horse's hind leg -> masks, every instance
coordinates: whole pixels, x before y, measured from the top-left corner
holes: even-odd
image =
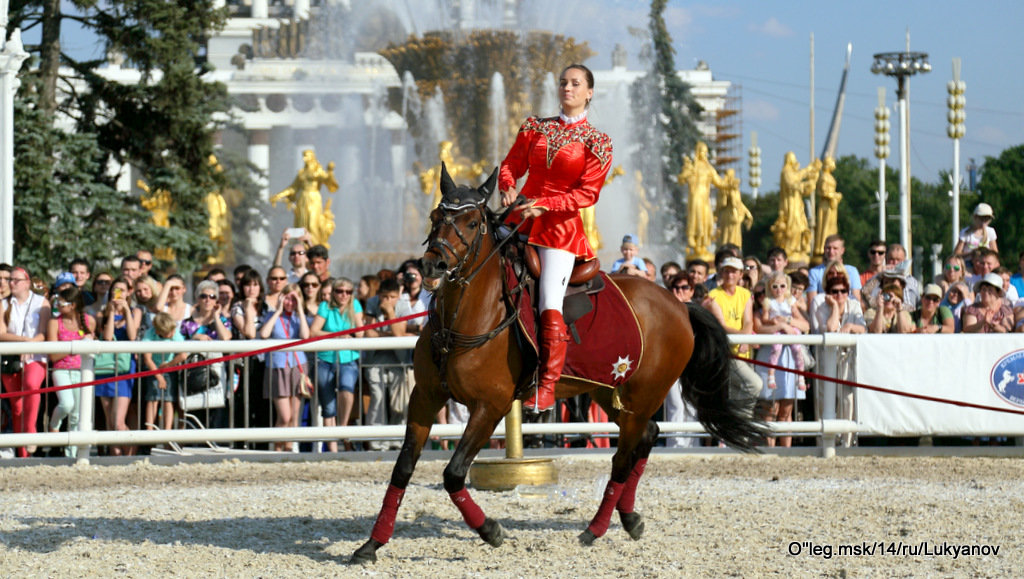
[[[489,439],[502,416],[502,412],[489,405],[481,404],[472,409],[465,431],[443,475],[445,489],[470,528],[476,531],[485,542],[494,547],[500,546],[503,542],[506,534],[500,523],[485,516],[482,510],[471,497],[465,483],[471,464],[476,456]]]
[[[644,472],[651,451],[659,435],[659,429],[656,423],[652,421],[648,421],[645,433],[633,454],[633,465],[629,475],[623,487],[623,491],[616,505],[623,527],[633,540],[639,540],[644,532],[643,516],[635,512],[635,497],[638,483]]]
[[[580,542],[585,545],[591,545],[595,539],[604,535],[609,527],[612,514],[615,510],[619,510],[623,526],[634,540],[639,539],[643,532],[643,524],[642,517],[634,512],[635,494],[638,482],[644,471],[647,459],[658,434],[657,425],[646,418],[631,413],[617,413],[620,427],[618,450],[613,458],[613,465],[611,477],[606,487],[600,507],[585,531],[579,535]]]
[[[393,532],[399,506],[430,432],[436,413],[447,400],[447,396],[441,393],[439,388],[430,388],[418,384],[410,396],[405,440],[394,467],[389,485],[370,537],[351,557],[350,563],[366,563],[376,561],[376,551],[390,540]]]

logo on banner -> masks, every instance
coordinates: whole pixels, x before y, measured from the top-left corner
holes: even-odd
[[[1020,407],[1024,407],[1024,348],[1010,353],[999,359],[993,367],[990,377],[990,382],[997,395],[1009,404]]]

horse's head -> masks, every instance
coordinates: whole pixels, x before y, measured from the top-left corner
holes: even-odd
[[[490,232],[488,201],[495,190],[497,178],[497,168],[484,183],[476,188],[455,185],[448,172],[446,166],[442,164],[440,187],[442,197],[439,206],[430,214],[431,230],[426,241],[427,248],[422,259],[424,279],[430,281],[437,280],[446,274],[450,277],[457,276],[462,269],[478,252],[482,242]]]

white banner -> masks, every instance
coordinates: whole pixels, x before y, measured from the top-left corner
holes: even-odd
[[[993,407],[1024,411],[1024,335],[873,335],[859,336],[856,354],[856,376],[859,383],[905,392]],[[1024,435],[1024,415],[972,408],[911,398],[863,389],[856,389],[856,420],[868,432],[887,436],[940,435]]]

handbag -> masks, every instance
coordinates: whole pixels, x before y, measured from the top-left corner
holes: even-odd
[[[209,364],[185,370],[185,378],[184,383],[186,396],[202,393],[216,387],[219,383],[219,374],[213,370]],[[206,361],[207,358],[201,353],[192,353],[187,357],[186,364]]]
[[[0,358],[0,374],[7,375],[17,374],[22,371],[21,355],[13,355]]]
[[[94,356],[94,373],[97,375],[124,375],[130,373],[131,357],[131,353],[111,353],[107,352],[98,354]]]

